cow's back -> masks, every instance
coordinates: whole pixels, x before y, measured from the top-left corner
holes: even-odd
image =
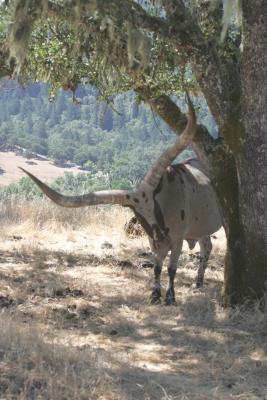
[[[169,229],[169,235],[174,241],[176,237],[181,237],[189,239],[196,239],[211,234],[219,229],[221,225],[221,217],[219,209],[217,197],[211,185],[210,180],[203,167],[199,167],[198,161],[194,160],[191,162],[174,165],[163,175],[160,190],[156,193],[155,198],[161,210],[164,220],[165,227]]]

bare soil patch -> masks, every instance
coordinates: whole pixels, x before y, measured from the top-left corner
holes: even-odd
[[[206,276],[203,290],[190,289],[196,274],[198,249],[191,253],[185,245],[181,258],[176,280],[176,305],[168,307],[164,305],[151,306],[148,301],[153,273],[152,269],[139,267],[149,249],[146,237],[132,240],[125,236],[123,228],[130,214],[119,208],[83,209],[83,214],[79,211],[59,210],[51,205],[48,210],[46,201],[21,205],[13,214],[11,209],[1,217],[0,288],[1,335],[0,340],[0,399],[55,399],[192,400],[228,399],[255,400],[267,398],[267,363],[266,350],[267,314],[256,306],[253,311],[225,310],[220,307],[219,301],[223,278],[224,234],[220,230],[213,240],[214,246]],[[167,283],[166,267],[163,276],[163,286]]]
[[[19,166],[37,175],[41,179],[47,181],[51,181],[64,174],[64,172],[85,172],[76,167],[70,167],[72,168],[64,167],[59,167],[55,165],[49,160],[40,160],[36,159],[32,160],[28,160],[24,157],[13,152],[7,151],[9,152],[0,152],[0,186],[5,186],[18,181],[26,175],[18,168]]]

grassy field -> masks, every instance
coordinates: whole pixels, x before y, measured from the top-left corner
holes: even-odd
[[[140,254],[149,251],[146,237],[131,240],[124,235],[123,226],[131,214],[119,208],[91,208],[72,210],[58,208],[45,199],[35,201],[1,205],[0,214],[1,225],[0,270],[0,399],[13,399],[138,400],[194,400],[227,399],[246,400],[267,399],[267,312],[262,311],[256,306],[252,311],[225,310],[220,307],[219,301],[223,277],[223,259],[225,248],[223,232],[219,231],[213,239],[214,248],[210,260],[203,290],[191,289],[196,272],[197,252],[190,252],[184,247],[176,280],[176,305],[168,307],[163,305],[151,306],[148,301],[153,273],[151,269],[140,268],[143,258]],[[163,276],[163,286],[167,283],[166,267]]]

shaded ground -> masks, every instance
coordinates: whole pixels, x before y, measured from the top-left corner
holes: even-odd
[[[128,214],[119,215],[117,211],[105,216],[101,215],[87,228],[83,226],[79,230],[54,228],[25,229],[25,225],[7,226],[1,238],[0,265],[0,310],[1,314],[0,363],[0,398],[39,399],[99,399],[182,400],[235,399],[242,400],[267,399],[267,365],[266,351],[267,317],[256,306],[252,313],[238,310],[226,311],[221,309],[218,301],[222,285],[224,244],[222,231],[213,240],[215,249],[212,254],[203,290],[191,290],[196,272],[197,253],[191,253],[185,248],[182,255],[176,281],[177,305],[169,307],[163,305],[151,306],[148,301],[152,279],[152,270],[140,268],[141,258],[136,255],[148,250],[146,238],[128,240],[121,230]],[[163,284],[167,284],[167,277],[164,271]]]

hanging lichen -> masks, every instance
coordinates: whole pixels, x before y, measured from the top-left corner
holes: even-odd
[[[234,14],[236,14],[236,18],[237,22],[240,26],[241,22],[242,14],[242,7],[241,0],[227,0],[224,5],[224,9],[222,23],[221,39],[220,37],[221,42],[223,42],[227,33],[231,20]]]
[[[126,24],[127,32],[127,51],[128,57],[129,67],[133,69],[140,69],[144,70],[148,66],[150,59],[151,43],[149,37],[134,27],[129,22]]]
[[[33,27],[35,21],[42,13],[46,12],[47,8],[47,0],[18,0],[15,5],[14,9],[14,13],[10,27],[9,31],[8,40],[7,44],[9,49],[9,61],[16,64],[15,70],[15,74],[19,74],[20,70],[22,66],[26,56]]]

